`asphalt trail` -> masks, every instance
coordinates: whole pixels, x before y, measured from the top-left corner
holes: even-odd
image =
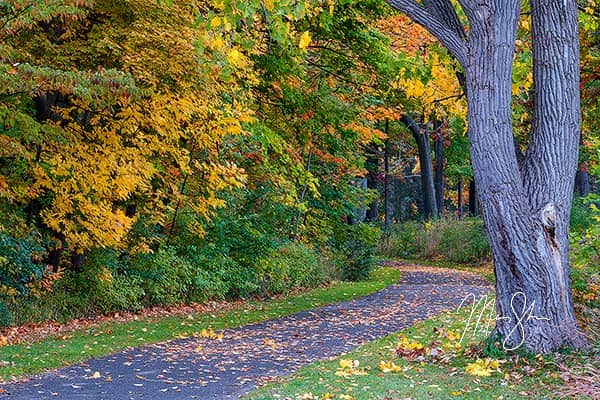
[[[333,304],[285,317],[223,331],[224,340],[192,337],[131,349],[32,377],[26,382],[4,384],[0,386],[4,391],[0,399],[22,400],[47,399],[83,399],[106,400],[147,399],[236,399],[270,379],[290,374],[302,366],[312,362],[337,356],[372,340],[377,339],[458,306],[469,293],[479,295],[491,292],[490,286],[479,276],[460,271],[416,266],[398,266],[403,273],[400,282],[374,294],[350,301]]]

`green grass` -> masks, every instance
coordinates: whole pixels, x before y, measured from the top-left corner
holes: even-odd
[[[91,328],[77,331],[62,337],[48,337],[38,342],[0,347],[0,378],[6,380],[18,378],[50,369],[79,362],[89,358],[103,356],[130,347],[169,340],[178,337],[190,336],[204,328],[222,329],[236,327],[287,315],[327,304],[351,299],[370,294],[398,281],[400,272],[393,268],[384,267],[375,269],[368,280],[360,282],[338,282],[328,287],[313,290],[278,300],[260,301],[249,302],[242,307],[224,313],[194,315],[192,320],[186,316],[169,317],[160,319],[149,319],[143,318],[129,322],[110,322],[97,325]]]
[[[554,390],[564,384],[556,371],[555,360],[551,357],[520,357],[516,367],[514,358],[500,365],[501,372],[495,372],[489,377],[478,377],[466,373],[465,367],[475,360],[458,351],[448,364],[440,361],[409,361],[396,355],[395,348],[400,335],[427,346],[435,339],[448,343],[450,339],[441,339],[434,329],[443,327],[458,332],[462,332],[468,319],[468,309],[459,313],[451,312],[423,322],[400,332],[372,342],[336,359],[310,364],[288,377],[272,383],[247,396],[247,400],[296,399],[336,400],[347,399],[357,400],[394,399],[531,399],[554,398]],[[335,374],[342,360],[359,360],[359,369],[366,375],[339,376]],[[399,373],[383,373],[378,366],[381,360],[392,361],[407,370]],[[470,344],[480,343],[485,336],[483,332],[467,335]],[[571,360],[575,362],[585,362],[584,355],[579,355]],[[523,367],[525,361],[530,367]]]

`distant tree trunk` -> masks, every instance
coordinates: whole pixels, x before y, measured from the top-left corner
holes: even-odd
[[[424,213],[425,220],[438,217],[438,212],[435,194],[435,190],[431,152],[429,136],[411,117],[404,115],[400,119],[410,130],[417,144],[421,174],[422,189],[423,193]]]
[[[435,137],[434,147],[435,151],[435,161],[436,165],[435,172],[435,193],[438,215],[442,216],[444,213],[444,192],[445,188],[444,175],[444,141],[443,134],[439,132],[440,124],[436,122],[435,126],[437,133]]]
[[[366,206],[364,197],[361,197],[360,206],[357,211],[356,219],[360,222],[364,222],[367,218],[367,208]],[[364,191],[368,189],[368,179],[365,177],[360,179],[360,187],[362,191]]]
[[[456,10],[451,0],[428,0],[421,3],[414,0],[387,0],[391,4],[428,29],[461,64],[466,73],[466,85],[470,150],[477,193],[493,253],[496,279],[496,306],[497,320],[494,333],[507,350],[523,346],[530,351],[546,353],[566,345],[575,348],[586,348],[587,342],[575,318],[569,276],[569,222],[577,165],[580,128],[578,8],[576,0],[531,0],[534,90],[534,108],[529,146],[521,170],[516,155],[512,122],[512,68],[514,60],[516,36],[522,0],[458,0],[469,22],[468,41],[463,27],[456,23]]]
[[[385,228],[389,229],[393,221],[394,208],[393,197],[393,189],[394,191],[393,183],[393,179],[390,173],[390,160],[392,148],[391,147],[391,140],[388,138],[385,143],[384,158],[384,169],[385,173],[384,184],[385,220],[384,218]],[[389,133],[389,120],[386,120],[385,125],[385,132],[387,136]]]
[[[51,266],[52,272],[54,273],[58,272],[59,264],[60,266],[60,261],[63,251],[63,250],[62,246],[58,246],[52,249],[51,249],[47,252],[46,261],[45,261],[47,265]]]
[[[463,213],[463,179],[461,175],[460,177],[459,175],[457,184],[458,208],[457,212],[458,214],[458,220],[462,219]]]
[[[367,175],[367,185],[368,189],[379,190],[378,185],[377,178],[379,166],[378,152],[376,146],[370,146],[367,150],[366,168],[368,172]],[[367,221],[372,222],[376,222],[379,218],[379,202],[377,196],[371,203],[368,208],[366,217]]]
[[[82,272],[86,256],[85,257],[85,253],[82,253],[76,252],[71,255],[71,270],[78,273]]]
[[[581,164],[578,169],[576,176],[576,186],[578,193],[581,197],[585,197],[589,195],[590,191],[590,183],[589,174],[585,166],[586,165]]]
[[[469,213],[473,216],[478,216],[479,214],[479,208],[478,203],[476,186],[475,182],[472,178],[469,183]]]
[[[589,173],[586,165],[584,161],[579,163],[579,164],[575,180],[575,186],[578,193],[581,197],[586,197],[590,192],[590,182]],[[583,137],[580,137],[580,146],[584,145],[583,144]]]

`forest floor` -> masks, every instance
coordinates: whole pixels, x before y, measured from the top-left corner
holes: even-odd
[[[216,324],[202,328],[194,324],[195,332],[189,337],[132,348],[32,377],[24,382],[2,384],[0,398],[19,399],[51,399],[55,398],[78,399],[216,399],[239,398],[257,387],[280,379],[313,362],[331,358],[457,307],[469,295],[477,297],[492,292],[488,282],[479,276],[463,271],[398,264],[395,268],[400,271],[401,281],[378,292],[349,301],[336,303],[280,318],[223,330]],[[26,356],[27,348],[20,355]],[[45,356],[51,357],[52,349]],[[278,398],[269,394],[266,398]],[[93,341],[86,346],[94,347]]]

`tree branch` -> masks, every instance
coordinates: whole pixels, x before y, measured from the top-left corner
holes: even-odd
[[[463,41],[467,41],[467,34],[464,27],[461,23],[455,8],[450,0],[423,0],[422,3],[424,8],[426,9],[439,20],[448,28],[454,31]]]
[[[470,23],[472,26],[477,19],[477,16],[475,12],[476,4],[477,3],[473,0],[457,0]]]
[[[414,0],[387,0],[390,5],[405,14],[414,21],[426,29],[440,41],[461,64],[465,67],[467,63],[467,49],[466,44],[454,30],[449,28],[447,24],[441,21],[429,12]]]

